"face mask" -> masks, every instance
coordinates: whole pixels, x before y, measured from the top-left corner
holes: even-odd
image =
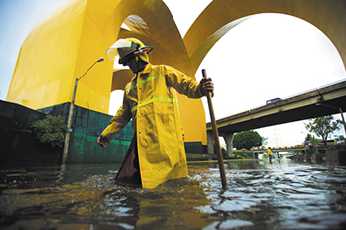
[[[143,61],[143,60],[136,56],[137,57],[133,58],[126,63],[127,67],[128,65],[129,67],[133,73],[137,73],[143,70],[147,64],[148,63]]]

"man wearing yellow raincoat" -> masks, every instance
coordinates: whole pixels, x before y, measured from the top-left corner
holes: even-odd
[[[187,176],[187,167],[182,130],[177,102],[176,92],[183,94],[191,98],[199,98],[213,91],[213,85],[211,79],[201,80],[200,83],[171,67],[164,65],[154,65],[150,64],[148,54],[152,49],[144,45],[140,40],[134,38],[120,39],[111,46],[107,53],[111,54],[114,52],[119,55],[119,63],[130,68],[135,75],[126,86],[124,92],[123,104],[112,119],[110,123],[103,131],[96,141],[103,147],[109,142],[110,136],[123,128],[132,117],[134,126],[134,138],[131,144],[128,152],[116,177],[117,182],[133,185],[148,189],[154,188],[170,179],[182,178]]]

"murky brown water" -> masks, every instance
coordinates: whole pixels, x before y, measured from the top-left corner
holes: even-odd
[[[57,179],[60,171],[56,168],[37,168],[0,171],[0,229],[7,229],[194,229],[346,229],[346,168],[339,167],[332,169],[318,165],[304,165],[289,163],[288,161],[276,162],[272,165],[254,161],[235,161],[227,164],[227,176],[229,187],[226,192],[221,191],[219,172],[215,164],[196,163],[189,166],[190,178],[168,183],[152,191],[133,189],[114,185],[112,181],[117,165],[72,165],[67,168],[63,178]]]

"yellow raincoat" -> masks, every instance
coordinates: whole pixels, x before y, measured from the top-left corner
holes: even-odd
[[[112,119],[110,123],[101,134],[107,137],[123,128],[132,116],[137,140],[139,163],[142,185],[143,188],[150,189],[154,188],[170,179],[182,178],[187,176],[187,167],[182,130],[177,102],[176,91],[189,97],[194,98],[198,98],[202,97],[198,83],[193,79],[169,66],[163,65],[152,65],[149,63],[142,72],[135,75],[125,88],[123,104]]]
[[[267,150],[268,157],[269,155],[271,157],[273,154],[272,150],[273,149],[269,148]]]

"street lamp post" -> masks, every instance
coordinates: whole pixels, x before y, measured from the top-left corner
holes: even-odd
[[[81,79],[88,73],[90,69],[92,69],[94,65],[100,62],[104,62],[104,58],[100,57],[102,58],[97,59],[87,70],[84,74],[79,77],[76,78],[75,81],[73,90],[71,103],[70,103],[68,115],[67,124],[65,135],[64,146],[63,154],[62,165],[66,165],[65,164],[67,160],[69,149],[70,141],[72,130],[72,122],[73,118],[75,101],[77,92],[78,84]]]

